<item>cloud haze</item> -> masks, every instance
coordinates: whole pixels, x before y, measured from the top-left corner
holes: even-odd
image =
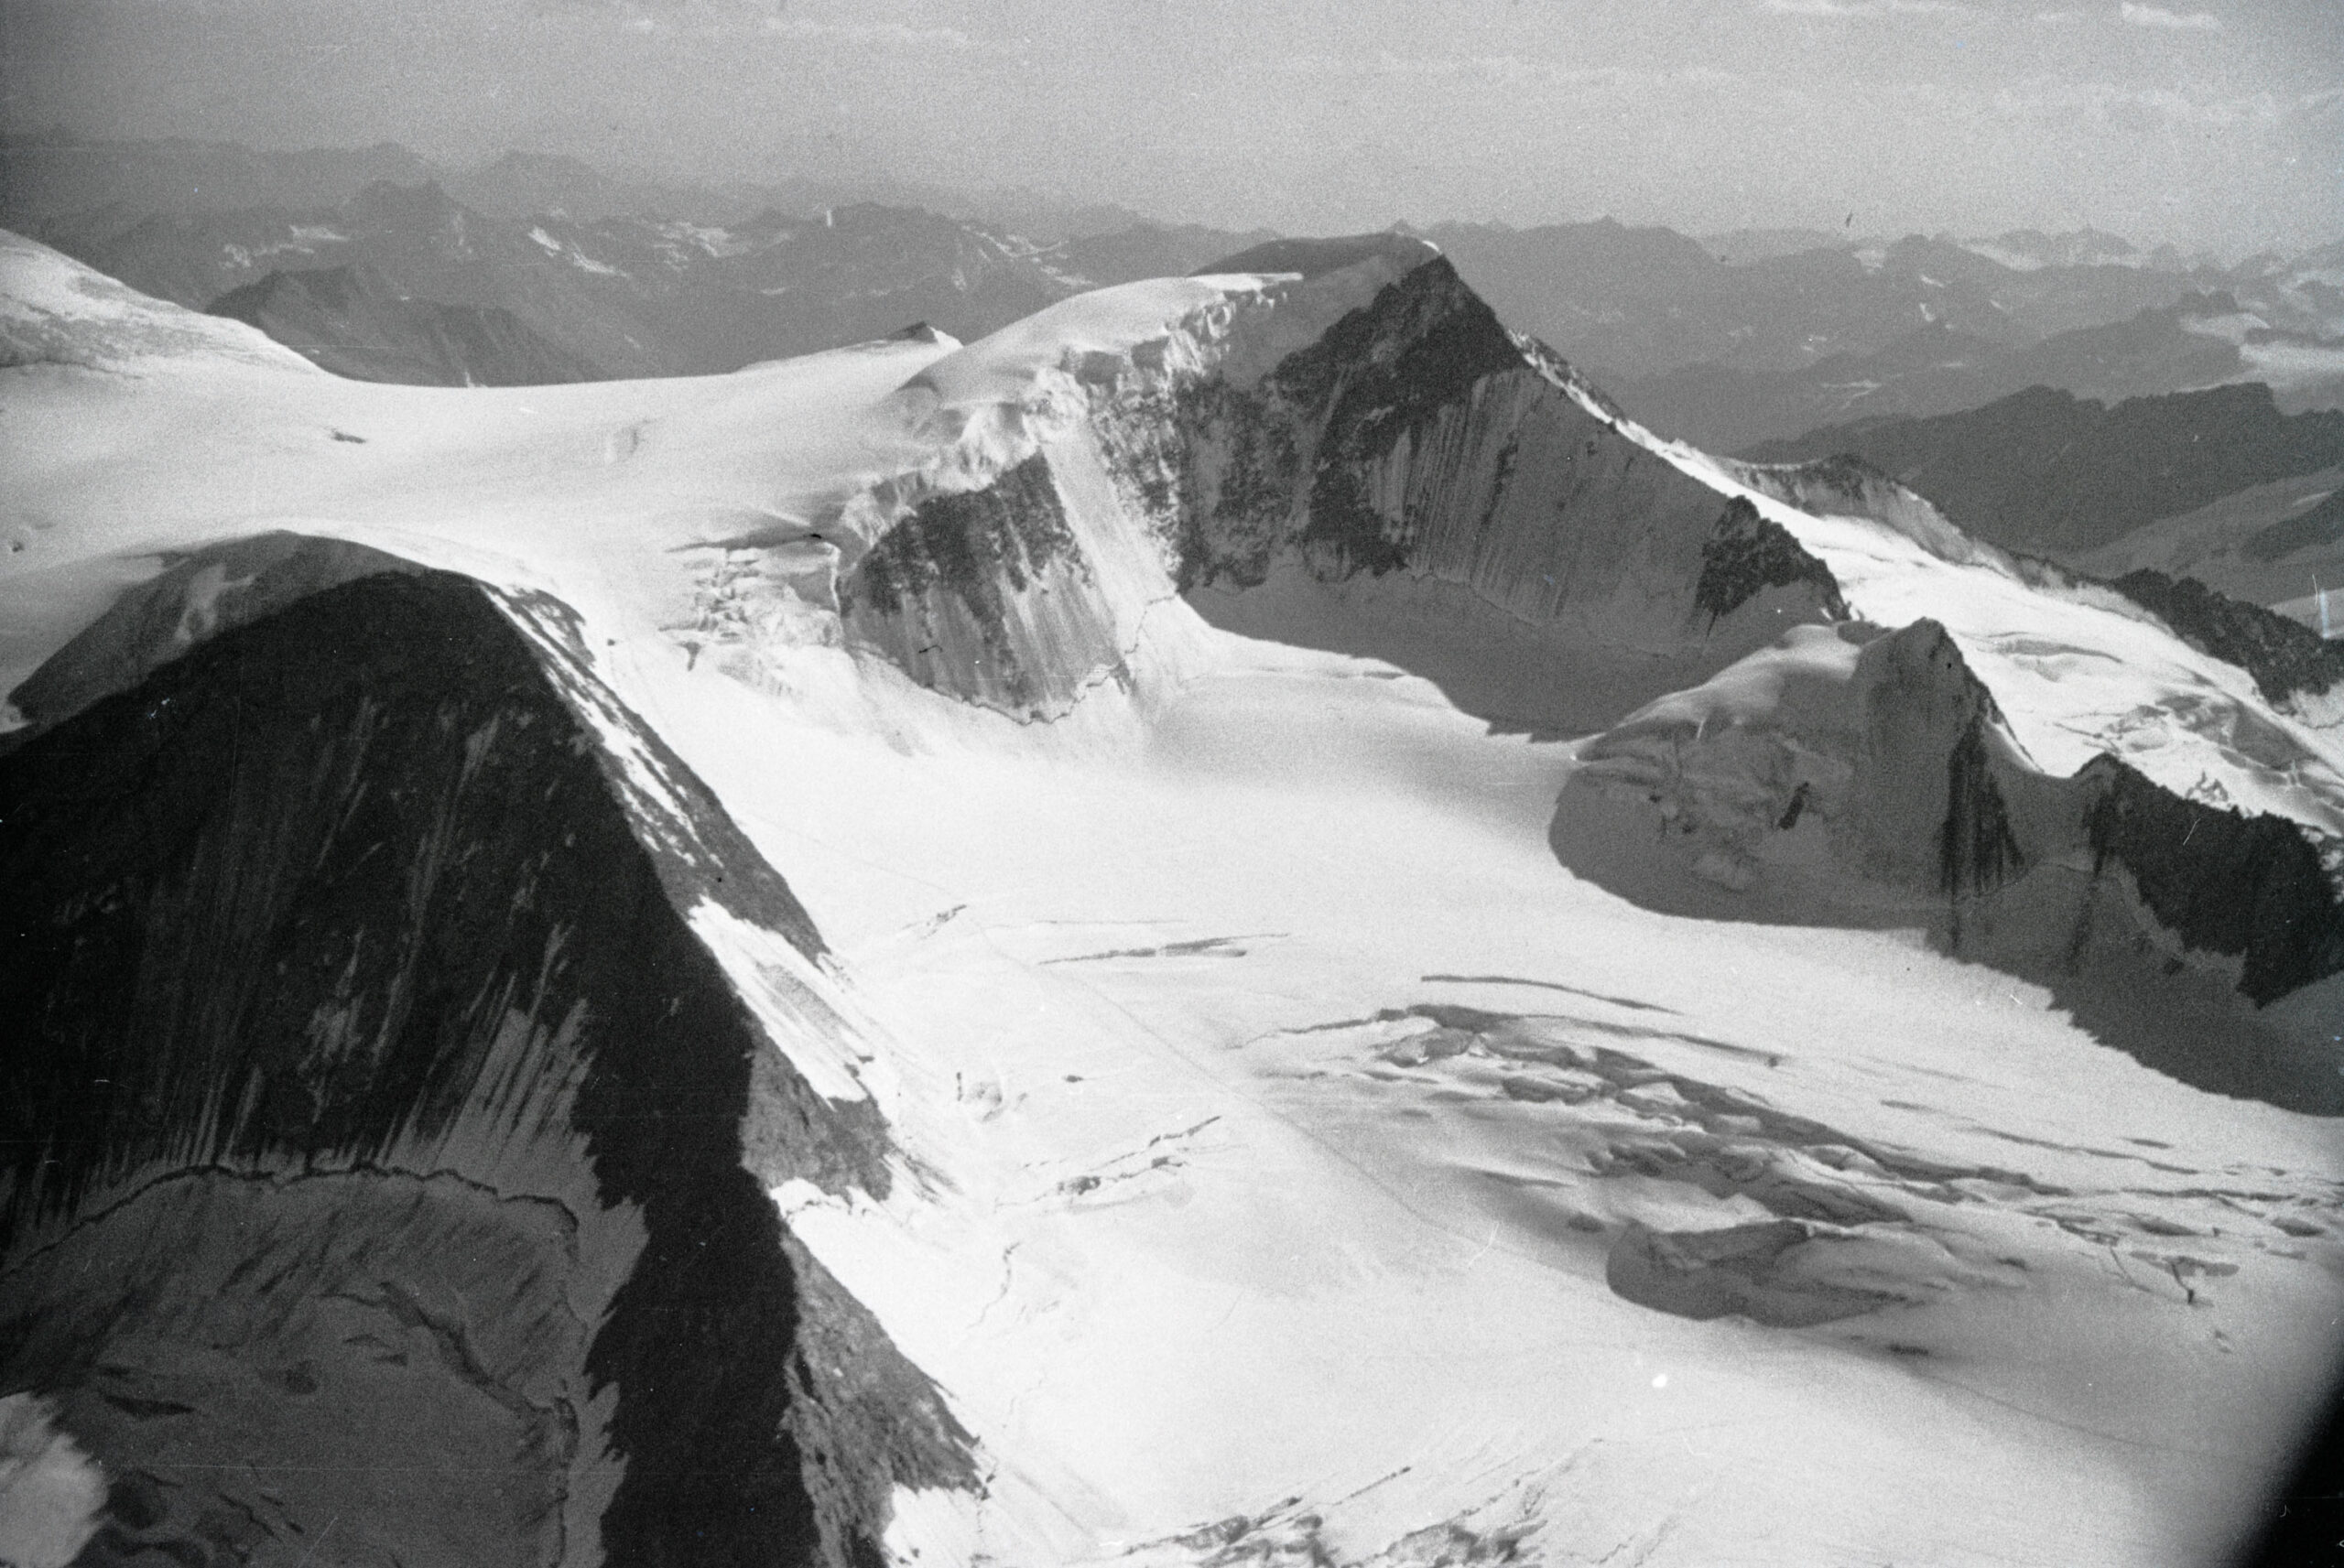
[[[0,0],[0,120],[17,132],[61,124],[83,135],[203,137],[288,146],[402,141],[435,157],[476,159],[518,146],[672,177],[878,178],[1117,201],[1165,217],[1322,232],[1452,217],[1525,223],[1599,215],[1698,230],[1792,224],[1880,232],[2097,227],[2233,254],[2344,233],[2344,38],[2331,0],[2274,0],[2218,9],[1982,0]]]

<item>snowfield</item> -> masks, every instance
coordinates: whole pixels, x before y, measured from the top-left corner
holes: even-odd
[[[1244,385],[1400,275],[1388,256],[1333,274],[1174,279],[1083,295],[977,345],[893,340],[713,377],[502,390],[417,389],[334,380],[246,330],[128,296],[39,247],[12,241],[0,257],[13,365],[0,372],[0,690],[13,688],[132,587],[197,548],[277,530],[349,541],[570,607],[591,676],[698,774],[804,903],[832,955],[819,969],[712,904],[695,927],[821,1095],[875,1105],[896,1144],[890,1194],[794,1180],[772,1194],[789,1227],[942,1388],[975,1441],[983,1490],[900,1490],[887,1545],[900,1563],[1308,1564],[2215,1564],[2239,1545],[2337,1368],[2344,1312],[2344,1122],[2195,1088],[2102,1042],[2044,984],[1943,953],[1918,899],[1864,883],[1792,828],[1742,884],[1700,871],[1616,760],[1732,730],[1822,748],[1860,646],[1819,626],[1753,633],[1755,651],[1573,730],[1492,724],[1394,663],[1221,629],[1384,613],[1402,579],[1178,590],[1085,422],[1104,401],[1226,364]],[[2108,596],[2034,587],[2004,558],[1914,526],[1800,510],[1619,420],[1643,456],[1753,507],[1829,567],[1852,617],[1882,632],[1935,620],[1992,698],[2024,763],[2059,780],[2111,752],[2169,791],[2344,837],[2344,734],[2263,703],[2252,679]],[[1040,720],[931,690],[853,629],[837,586],[921,498],[979,490],[1037,452],[1047,456],[1120,668]],[[2337,1062],[2344,984],[2333,976],[2263,1010],[2265,1026]],[[1707,799],[1760,787],[1756,744],[1719,752]],[[1557,855],[1575,832],[1604,841],[1616,875],[1575,874]],[[1820,887],[1865,916],[1818,915],[1776,886]],[[852,1033],[811,1044],[807,1020],[836,1013]]]

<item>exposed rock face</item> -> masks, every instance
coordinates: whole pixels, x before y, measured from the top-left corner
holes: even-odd
[[[880,648],[923,684],[959,688],[958,694],[1012,713],[1046,712],[1072,700],[1083,676],[1119,659],[1114,623],[1092,592],[1093,570],[1075,541],[1049,463],[1036,453],[979,490],[935,494],[920,503],[864,556],[839,595],[847,630]]]
[[[2102,757],[2078,777],[2095,795],[2087,820],[2096,874],[2113,865],[2129,871],[2146,905],[2191,948],[2243,959],[2239,989],[2258,1003],[2266,1003],[2344,969],[2344,905],[2316,849],[2296,826],[2279,817],[2218,808],[2176,796],[2113,758]]]
[[[1621,435],[1558,360],[1507,333],[1443,259],[1419,265],[1273,371],[1250,397],[1225,397],[1201,432],[1187,478],[1184,582],[1257,582],[1279,551],[1297,548],[1320,578],[1397,571],[1467,588],[1478,598],[1525,622],[1568,622],[1581,634],[1611,635],[1651,648],[1698,639],[1697,589],[1720,525],[1721,496]],[[1785,536],[1759,577],[1806,584],[1814,614],[1835,614],[1839,597],[1827,569]]]
[[[1729,502],[1703,550],[1701,573],[1695,584],[1695,608],[1707,612],[1711,623],[1734,611],[1768,587],[1811,587],[1835,619],[1844,619],[1848,613],[1835,579],[1822,563],[1807,553],[1781,524],[1762,517],[1747,498],[1736,497]]]
[[[1703,880],[1739,892],[1757,887],[1772,865],[1796,876],[1783,851],[1798,836],[1828,842],[1831,860],[1884,886],[1958,897],[1999,888],[2027,864],[2007,796],[2030,772],[1990,692],[1973,676],[1951,635],[1926,619],[1892,634],[1851,625],[1842,635],[1804,633],[1794,661],[1774,661],[1771,712],[1748,703],[1739,666],[1709,687],[1664,699],[1585,746],[1579,788],[1615,788],[1660,805]]]
[[[2344,644],[2327,642],[2309,627],[2274,612],[2220,593],[2188,577],[2176,579],[2145,568],[2116,579],[2110,586],[2155,614],[2183,638],[2208,654],[2241,666],[2252,676],[2263,696],[2275,706],[2290,706],[2300,698],[2324,697],[2344,681]]]
[[[1854,627],[1796,633],[1788,645],[1743,661],[1703,687],[1658,701],[1582,749],[1583,766],[1559,801],[1552,838],[1567,864],[1630,895],[1685,914],[1838,923],[1920,924],[1954,951],[2059,987],[2084,976],[2099,989],[2173,986],[2176,1007],[2228,993],[2231,1021],[2344,970],[2344,906],[2318,842],[2296,822],[2187,800],[2108,755],[2066,778],[2045,773],[2015,741],[1995,701],[1943,628],[1926,619],[1890,634]],[[2154,1064],[2213,1087],[2326,1111],[2339,1103],[2332,1069],[2299,1069],[2296,1047],[2242,1028],[2221,1050],[2272,1054],[2271,1063],[2161,1060]],[[1684,879],[1637,880],[1655,819]]]
[[[443,574],[370,574],[217,634],[0,759],[0,1009],[20,1033],[0,1062],[0,1377],[50,1398],[114,1482],[105,1524],[84,1561],[224,1561],[328,1550],[335,1560],[868,1563],[896,1487],[969,1484],[965,1442],[934,1390],[788,1235],[765,1189],[788,1178],[884,1191],[886,1140],[869,1102],[817,1093],[801,1065],[838,1054],[846,1029],[819,998],[819,939],[795,900],[693,778],[594,685],[557,610]],[[766,935],[758,1008],[693,927],[713,919]]]
[[[1200,588],[1237,592],[1264,584],[1283,563],[1325,584],[1379,578],[1452,595],[1547,643],[1670,657],[1693,653],[1714,668],[1795,622],[1845,615],[1831,573],[1793,538],[1622,433],[1612,412],[1557,358],[1505,330],[1447,264],[1415,241],[1271,246],[1256,259],[1310,275],[1235,308],[1220,307],[1119,361],[1099,353],[1067,367],[1077,415],[963,502],[900,503],[840,592],[850,628],[928,685],[963,698],[1043,715],[1063,711],[1069,694],[1117,676],[1131,653],[1128,618],[1104,606],[1106,580],[1139,574],[1123,596],[1140,602]],[[901,589],[959,581],[952,563],[996,560],[1013,573],[1006,597],[975,586],[907,611]],[[1719,623],[1763,593],[1763,635]],[[1145,538],[1161,558],[1104,559]],[[1065,602],[1069,594],[1103,601],[1092,611]],[[1329,324],[1296,336],[1318,310]]]
[[[1863,739],[1852,770],[1850,791],[1868,870],[1905,885],[1930,885],[1950,895],[1992,891],[2025,863],[2011,827],[1995,763],[2010,769],[2016,750],[1992,696],[1972,675],[1953,639],[1937,623],[1926,621],[1865,646],[1857,659],[1855,682]]]

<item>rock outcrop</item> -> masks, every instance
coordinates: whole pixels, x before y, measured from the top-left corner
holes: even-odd
[[[48,1398],[113,1481],[104,1524],[81,1562],[293,1560],[872,1563],[895,1487],[971,1485],[966,1442],[937,1392],[789,1234],[766,1190],[786,1180],[885,1191],[886,1132],[847,1072],[852,1034],[821,997],[821,940],[788,890],[685,769],[598,687],[559,608],[443,574],[371,571],[200,640],[170,662],[81,660],[61,694],[97,669],[136,676],[0,759],[0,1007],[16,1033],[0,1061],[0,1379]],[[730,968],[701,936],[715,925],[759,962]]]
[[[2227,992],[2241,1017],[2344,972],[2344,910],[2333,847],[2299,822],[2185,797],[2107,754],[2067,777],[2046,773],[2028,755],[1949,633],[1927,619],[1892,633],[1850,623],[1833,633],[1806,630],[1698,688],[1660,700],[1589,743],[1557,809],[1552,841],[1568,865],[1642,901],[1688,914],[1836,924],[1920,925],[1954,952],[2059,986],[2089,972],[2100,985],[2183,986],[2198,1003]],[[2289,1058],[2284,1092],[2322,1108],[2341,1101],[2331,1078],[2301,1082],[2288,1044],[2257,1045]],[[2199,1064],[2227,1087],[2231,1064]]]
[[[2327,641],[2310,627],[2258,606],[2219,592],[2188,577],[2176,578],[2144,568],[2126,574],[2107,585],[2153,612],[2194,647],[2248,671],[2263,697],[2276,708],[2321,709],[2340,705],[2322,702],[2344,685],[2344,644]]]

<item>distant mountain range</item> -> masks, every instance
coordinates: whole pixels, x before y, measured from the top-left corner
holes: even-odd
[[[2040,380],[2083,395],[2126,395],[2256,378],[2318,402],[2343,369],[2344,245],[2294,258],[2256,256],[2230,268],[2088,229],[2059,236],[2022,230],[1969,243],[1946,235],[1890,241],[1804,230],[1750,230],[1705,239],[1603,220],[1533,227],[1443,222],[1419,232],[1512,320],[1597,374],[1632,411],[1666,432],[1728,448],[1870,414],[1948,412]],[[335,265],[300,230],[364,228],[352,243],[380,250],[385,186],[437,188],[405,221],[440,223],[450,203],[483,230],[539,227],[603,266],[628,265],[592,247],[665,253],[645,291],[663,298],[701,287],[678,282],[675,247],[694,243],[669,225],[725,230],[728,264],[766,243],[789,221],[874,206],[910,210],[950,224],[915,238],[911,220],[855,221],[951,271],[974,258],[988,278],[950,287],[965,328],[1004,325],[1043,292],[1197,268],[1270,236],[1154,223],[1123,208],[1074,206],[1024,191],[958,192],[885,180],[695,184],[605,172],[572,157],[515,151],[477,168],[440,167],[398,146],[283,154],[199,142],[92,142],[53,135],[0,139],[0,222],[182,303],[202,304],[279,265]],[[881,298],[907,290],[901,268],[863,282],[852,243],[813,258],[820,282]],[[589,358],[632,374],[662,359],[652,341],[675,329],[643,321],[634,352],[605,343]],[[761,273],[748,287],[806,291],[795,257],[770,256],[722,273]],[[399,287],[445,287],[444,276],[405,277],[392,257],[366,256]],[[787,330],[749,328],[760,353],[816,330],[806,322]],[[2122,325],[2128,341],[2057,343],[2063,334]],[[967,303],[1007,280],[992,274],[1025,271],[1024,287]],[[698,344],[663,357],[701,368],[708,351]],[[838,311],[841,329],[863,330],[863,311]],[[2045,354],[2004,358],[2051,342]]]
[[[581,221],[624,215],[714,223],[743,221],[768,209],[799,214],[860,202],[922,207],[951,216],[980,218],[1047,239],[1123,229],[1142,220],[1123,208],[1065,205],[1023,189],[974,194],[884,178],[847,180],[784,177],[758,182],[685,182],[599,169],[576,157],[514,150],[475,167],[435,163],[397,144],[288,152],[197,140],[109,141],[51,134],[0,136],[0,211],[16,230],[92,215],[118,225],[152,214],[340,206],[374,183],[438,184],[457,200],[487,216],[510,220],[557,212]]]
[[[270,273],[258,281],[232,290],[213,302],[211,313],[248,322],[333,373],[360,380],[415,384],[522,385],[600,379],[593,364],[558,347],[503,308],[451,305],[402,297],[367,265],[360,265]]]
[[[429,354],[412,379],[518,384],[556,364],[597,377],[707,373],[885,336],[919,321],[963,339],[980,336],[1062,297],[1101,284],[1187,272],[1249,238],[1210,230],[1143,227],[1047,244],[923,209],[860,203],[798,218],[771,210],[727,225],[643,215],[505,219],[481,212],[433,182],[408,187],[378,180],[338,206],[154,212],[114,231],[85,215],[31,225],[71,254],[150,295],[244,317],[306,353],[329,345],[317,335],[322,318],[306,319],[298,339],[279,335],[276,318],[249,313],[250,293],[273,276],[360,267],[374,296],[504,316],[544,344],[467,368]],[[340,345],[387,368],[379,332]]]
[[[1604,221],[1526,229],[1444,223],[1423,231],[1481,290],[1507,302],[1524,328],[1588,363],[1633,379],[1698,363],[1751,371],[1797,371],[1836,355],[1874,355],[1919,328],[1940,327],[2007,349],[2172,305],[2194,292],[2231,290],[2284,331],[2318,332],[2344,328],[2336,291],[2300,297],[2278,258],[2258,257],[2231,269],[2166,270],[2115,264],[2012,265],[1988,254],[2004,247],[1914,235],[1890,243],[1845,241],[1729,264],[1700,242],[1666,228],[1634,228]],[[2311,257],[2312,270],[2336,270],[2337,255]]]
[[[1954,523],[1991,542],[2112,579],[2142,570],[2189,576],[2238,598],[2304,610],[2298,601],[2344,579],[2344,412],[2282,413],[2266,386],[2244,384],[2104,404],[2037,385],[1973,409],[1926,418],[1885,418],[1821,428],[1792,440],[1761,443],[1742,454],[1753,461],[1782,465],[1851,455],[1928,496]]]
[[[1652,376],[1604,375],[1605,384],[1630,411],[1653,427],[1710,447],[1728,449],[1793,438],[1819,427],[1870,418],[1939,415],[1970,408],[2034,385],[2107,400],[2252,381],[2272,386],[2282,406],[2292,410],[2344,406],[2344,340],[2321,330],[2282,331],[2268,323],[2276,309],[2251,310],[2228,290],[2189,293],[2118,321],[2079,328],[2013,346],[1939,322],[1918,327],[1873,352],[1834,354],[1804,368],[1748,370],[1712,362],[1679,367]]]
[[[2292,257],[2257,256],[2227,269],[2166,254],[2143,259],[2114,236],[2011,234],[1972,244],[1946,238],[1827,243],[1794,251],[1805,232],[1755,232],[1701,242],[1668,230],[1601,222],[1521,230],[1449,224],[1423,231],[1486,297],[1582,366],[1642,422],[1707,447],[1729,449],[1862,416],[1950,413],[2036,384],[2116,399],[2253,379],[2271,384],[2292,408],[2344,404],[2344,245]]]

